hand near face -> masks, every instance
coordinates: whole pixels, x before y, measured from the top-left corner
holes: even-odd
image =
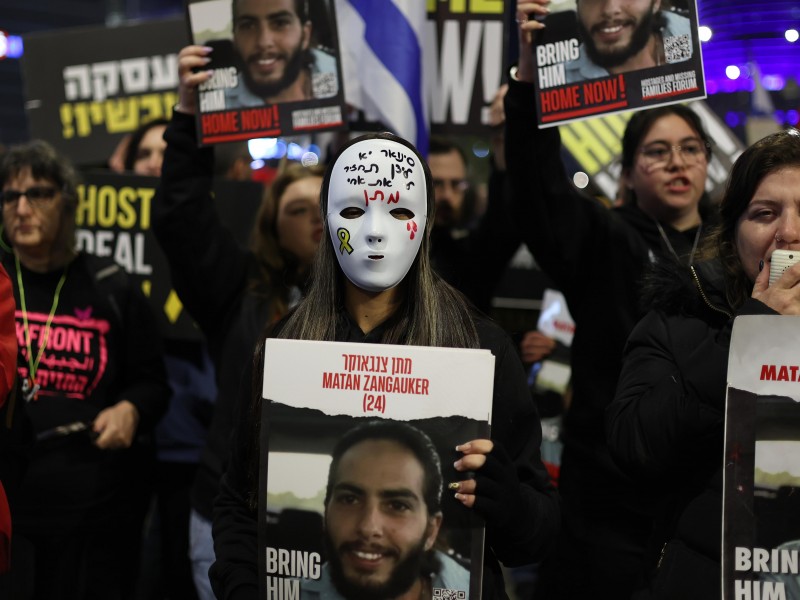
[[[197,87],[208,80],[211,76],[211,70],[194,71],[206,67],[211,60],[210,55],[212,49],[206,46],[190,45],[181,49],[178,56],[179,94],[179,111],[188,114],[195,114],[197,110]]]
[[[534,17],[543,16],[549,14],[548,4],[551,0],[518,0],[516,18],[519,28],[518,36],[519,42],[519,52],[517,78],[522,82],[535,82],[535,66],[533,56],[533,37],[536,31],[542,30],[546,26]]]
[[[757,276],[751,296],[765,304],[780,314],[785,315],[800,315],[800,262],[788,268],[770,287],[769,282],[769,266],[766,262]]]
[[[139,421],[139,414],[137,409],[130,401],[122,400],[116,404],[101,411],[94,420],[93,429],[99,435],[95,442],[96,447],[103,449],[123,449],[131,446]]]

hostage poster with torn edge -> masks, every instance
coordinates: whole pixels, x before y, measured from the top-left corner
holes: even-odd
[[[734,323],[729,355],[725,431],[725,453],[723,491],[722,598],[735,598],[800,600],[800,342],[800,320],[795,316],[739,316]]]
[[[333,0],[306,0],[302,5],[308,16],[305,22],[295,13],[258,14],[240,14],[234,23],[231,0],[201,0],[187,2],[187,16],[192,43],[212,48],[207,69],[213,72],[210,79],[198,87],[197,139],[203,145],[264,137],[294,136],[323,131],[344,129],[344,92],[334,5]],[[286,31],[294,27],[300,27],[299,44],[294,48],[286,46],[294,40]]]
[[[587,25],[593,35],[581,30],[575,0],[562,0],[550,6],[552,12],[544,18],[545,29],[536,34],[533,48],[536,73],[536,95],[537,123],[539,127],[549,127],[572,121],[623,111],[635,110],[705,98],[706,94],[703,65],[698,28],[697,6],[695,0],[674,0],[671,9],[653,13],[653,26],[657,31],[651,39],[656,45],[655,66],[613,74],[593,61],[587,49],[587,43],[601,35],[599,29],[605,22]],[[635,35],[631,24],[624,24],[618,34],[621,42]],[[642,16],[641,24],[647,23]]]
[[[349,430],[374,420],[400,422],[425,432],[435,447],[441,464],[443,487],[441,498],[442,523],[430,554],[439,562],[429,588],[432,596],[479,600],[481,593],[485,528],[482,519],[455,499],[447,484],[468,477],[451,466],[461,454],[454,447],[472,439],[489,438],[491,417],[495,358],[488,350],[458,349],[392,345],[270,339],[266,340],[259,474],[259,572],[262,598],[285,600],[303,597],[303,589],[320,591],[332,586],[330,572],[336,568],[328,560],[326,547],[342,548],[359,536],[345,529],[343,542],[325,529],[326,491],[333,447]],[[395,547],[387,544],[387,553],[374,564],[354,566],[379,572],[395,563]],[[339,563],[352,568],[351,559],[338,552]]]

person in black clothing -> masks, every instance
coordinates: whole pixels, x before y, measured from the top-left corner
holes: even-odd
[[[722,479],[724,420],[729,346],[734,317],[745,314],[800,315],[800,265],[791,266],[773,285],[768,285],[770,256],[775,249],[800,249],[800,132],[792,129],[765,137],[747,149],[734,163],[720,207],[720,224],[709,237],[697,265],[661,269],[649,279],[644,299],[652,308],[632,332],[625,349],[624,361],[615,399],[606,411],[609,445],[618,462],[638,478],[659,484],[663,497],[657,528],[650,544],[648,590],[635,598],[706,600],[721,597],[720,550],[722,515]]]
[[[75,251],[73,235],[78,197],[75,171],[46,142],[36,141],[10,149],[0,164],[0,175],[4,244],[2,263],[14,282],[19,350],[18,375],[22,382],[22,395],[36,438],[26,476],[19,491],[15,514],[15,550],[12,556],[13,598],[125,598],[133,588],[140,535],[134,520],[140,445],[136,437],[149,432],[166,409],[169,393],[155,317],[137,285],[115,263]]]
[[[526,15],[545,14],[544,2],[518,2],[520,52],[517,72],[512,74],[506,99],[506,159],[516,220],[537,263],[565,295],[577,329],[571,351],[573,396],[564,418],[563,451],[559,488],[563,503],[563,528],[557,553],[541,567],[541,598],[627,598],[642,580],[644,550],[653,525],[653,492],[630,478],[612,460],[604,436],[604,409],[613,400],[625,340],[643,313],[640,303],[641,277],[655,261],[693,262],[710,217],[701,210],[711,144],[696,113],[681,104],[636,112],[627,124],[622,141],[622,188],[627,196],[622,206],[610,210],[572,187],[561,160],[558,128],[536,128],[534,71],[532,37],[543,25]]]
[[[469,176],[467,159],[461,147],[450,139],[432,136],[429,147],[428,163],[432,176],[436,208],[432,234],[431,259],[434,267],[443,279],[460,291],[480,310],[488,315],[492,309],[492,297],[511,259],[522,243],[521,237],[507,209],[502,137],[498,132],[502,130],[502,98],[505,91],[505,85],[497,93],[492,105],[495,130],[493,138],[489,179],[487,189],[487,204],[485,212],[479,210],[477,192]]]
[[[307,272],[322,236],[322,222],[319,216],[319,194],[323,168],[292,165],[273,181],[255,219],[250,249],[245,249],[220,222],[211,196],[214,156],[213,147],[198,148],[195,129],[196,87],[210,76],[207,71],[193,73],[192,69],[204,65],[201,48],[189,45],[179,53],[180,100],[165,134],[167,144],[160,182],[153,203],[153,231],[169,263],[172,283],[185,308],[198,325],[206,340],[215,369],[218,390],[213,417],[191,493],[190,550],[195,585],[200,599],[213,599],[207,573],[214,559],[211,535],[212,502],[217,493],[233,425],[233,405],[241,382],[243,366],[248,364],[259,335],[265,325],[283,316],[291,305],[300,298]]]
[[[321,196],[327,241],[320,245],[305,298],[269,335],[283,338],[491,349],[496,358],[491,439],[467,440],[456,449],[462,453],[453,473],[444,477],[456,483],[455,498],[485,518],[487,530],[483,586],[483,598],[506,598],[499,562],[511,566],[534,562],[547,554],[558,532],[559,509],[556,493],[540,460],[541,427],[519,359],[508,336],[498,327],[470,309],[462,295],[436,275],[429,262],[430,236],[434,207],[430,170],[414,147],[391,133],[379,133],[358,137],[342,147],[327,169]],[[214,538],[217,559],[210,572],[217,598],[259,598],[257,519],[258,446],[263,342],[253,360],[253,390],[240,398],[237,433],[214,512]],[[377,188],[348,175],[347,168],[360,166],[381,177]],[[476,471],[475,479],[462,479],[465,471]],[[410,592],[421,598],[419,586]],[[396,158],[404,169],[394,169]]]

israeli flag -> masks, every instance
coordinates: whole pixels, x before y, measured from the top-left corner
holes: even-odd
[[[429,124],[423,70],[423,41],[427,18],[426,3],[422,0],[335,0],[344,80],[345,101],[365,113],[367,119],[381,122],[394,133],[412,142],[424,156],[428,152]]]

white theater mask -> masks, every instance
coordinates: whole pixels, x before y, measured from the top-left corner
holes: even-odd
[[[383,139],[368,139],[356,143],[346,149],[338,158],[332,169],[328,192],[327,218],[330,235],[338,261],[346,277],[356,286],[366,291],[379,292],[392,288],[402,281],[416,258],[424,234],[427,218],[427,193],[424,172],[418,156],[406,146],[394,141]]]

